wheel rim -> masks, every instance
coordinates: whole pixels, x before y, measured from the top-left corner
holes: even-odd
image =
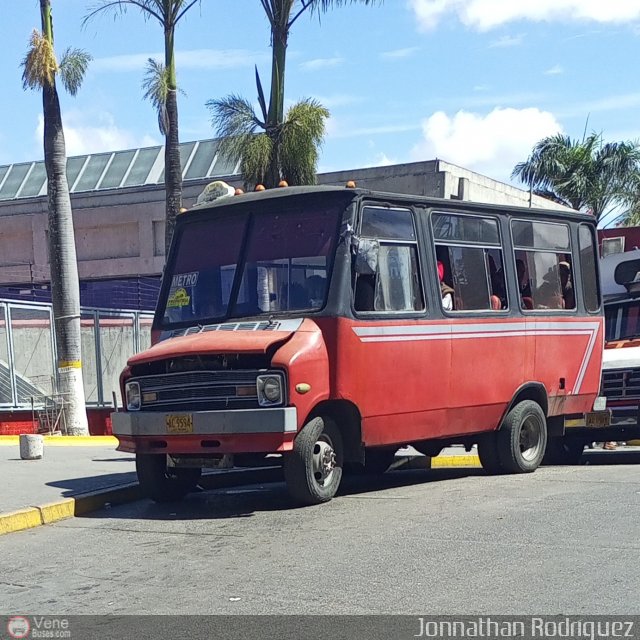
[[[337,465],[336,453],[331,440],[326,434],[322,434],[314,444],[312,456],[312,467],[314,479],[320,486],[324,486],[330,482]]]
[[[543,427],[541,421],[534,414],[526,417],[522,424],[520,431],[519,443],[520,447],[520,452],[523,459],[529,462],[533,461],[542,454],[543,444]]]

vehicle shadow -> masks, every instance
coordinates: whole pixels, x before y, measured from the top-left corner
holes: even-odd
[[[586,449],[579,464],[584,465],[631,465],[640,464],[640,449],[628,450],[621,448],[620,449],[609,451],[594,449]]]
[[[268,473],[266,481],[204,489],[200,487],[196,492],[190,494],[180,503],[157,504],[147,499],[115,508],[88,513],[79,517],[94,519],[162,520],[206,520],[248,518],[253,517],[262,512],[293,511],[300,508],[311,509],[323,509],[329,506],[299,507],[293,502],[286,489],[281,468],[262,469]],[[399,488],[453,481],[472,476],[484,476],[484,470],[477,468],[444,468],[428,470],[395,470],[379,476],[349,476],[344,478],[337,497],[392,499],[391,491]]]
[[[135,471],[130,472],[103,474],[100,475],[72,478],[46,482],[45,485],[62,489],[61,495],[64,497],[74,497],[92,492],[125,486],[129,484],[137,482],[137,477]]]

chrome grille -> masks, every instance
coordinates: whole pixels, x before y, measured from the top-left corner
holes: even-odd
[[[267,372],[255,370],[222,370],[220,371],[197,371],[135,377],[130,379],[139,383],[142,397],[141,409],[146,410],[158,410],[165,411],[198,409],[204,410],[258,408],[256,385],[256,377]]]
[[[603,372],[602,381],[602,392],[607,398],[612,399],[640,398],[640,369],[635,368],[629,369],[618,369]]]

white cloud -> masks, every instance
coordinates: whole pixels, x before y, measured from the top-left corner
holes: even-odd
[[[479,172],[499,180],[508,180],[514,166],[529,155],[534,144],[542,138],[556,133],[562,130],[560,125],[552,113],[533,108],[518,109],[508,108],[496,108],[486,115],[461,111],[452,116],[441,111],[435,113],[422,122],[423,138],[412,150],[412,158],[417,161],[439,158]]]
[[[528,20],[537,22],[558,20],[565,21],[591,21],[601,23],[623,23],[640,19],[640,3],[634,0],[561,0],[409,0],[409,6],[413,11],[422,29],[432,29],[443,19],[452,14],[467,26],[481,30],[487,30],[503,24],[517,20]]]
[[[521,45],[525,37],[521,34],[516,36],[506,35],[499,38],[491,42],[489,46],[491,48],[505,48],[517,46]]]
[[[300,64],[300,68],[306,71],[313,71],[321,69],[333,67],[341,65],[344,61],[344,59],[340,57],[334,57],[332,58],[320,58],[307,61]]]
[[[150,135],[130,131],[117,126],[112,115],[106,112],[90,113],[73,110],[63,113],[63,122],[67,156],[83,155],[93,153],[131,149],[141,147],[155,146],[162,143]],[[37,128],[35,134],[38,143],[41,147],[44,128],[43,116],[39,115]]]
[[[556,64],[544,72],[545,75],[560,75],[564,73],[564,69],[561,65],[557,64]]]
[[[176,64],[179,69],[228,69],[251,66],[267,58],[268,53],[251,51],[243,49],[218,50],[212,49],[198,49],[196,50],[177,50],[176,55]],[[120,72],[140,71],[144,69],[149,58],[164,60],[164,54],[157,52],[130,54],[96,58],[91,64],[90,69],[95,71]]]
[[[412,56],[421,49],[418,47],[408,47],[399,49],[382,52],[380,54],[380,58],[387,60],[393,60],[404,59]]]

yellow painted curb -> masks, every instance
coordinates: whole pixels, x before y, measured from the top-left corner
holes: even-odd
[[[13,532],[40,526],[42,522],[40,510],[36,508],[29,508],[2,514],[0,514],[0,535]]]
[[[82,436],[44,435],[44,445],[53,446],[117,446],[119,440],[114,436]],[[19,435],[0,436],[0,446],[14,446],[19,444]]]
[[[482,467],[478,455],[450,455],[448,456],[438,456],[431,459],[431,468],[462,467]]]
[[[49,524],[64,519],[73,517],[75,514],[75,501],[72,497],[58,502],[49,503],[36,508],[40,509],[42,524]]]
[[[104,508],[108,504],[120,504],[136,500],[141,497],[139,486],[134,483],[115,488],[103,490],[99,490],[94,492],[60,500],[55,502],[11,512],[0,514],[0,535],[19,531],[70,518]]]

